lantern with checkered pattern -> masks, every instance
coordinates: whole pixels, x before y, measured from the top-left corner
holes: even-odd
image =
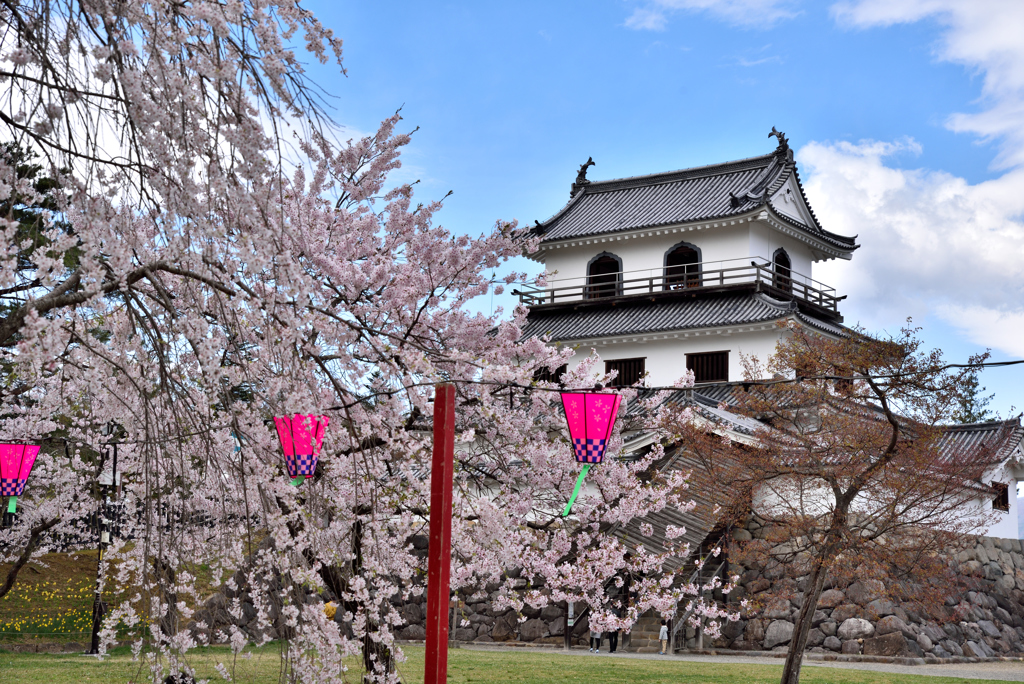
[[[0,445],[0,496],[9,496],[8,513],[16,512],[17,498],[23,493],[26,482],[41,447],[35,445],[6,443]]]
[[[325,416],[295,414],[293,417],[275,417],[274,419],[284,455],[286,467],[293,486],[299,486],[304,480],[313,476],[321,450],[324,436],[329,419]]]
[[[564,392],[561,396],[576,461],[584,464],[571,497],[562,514],[567,516],[590,467],[602,461],[604,456],[621,401],[621,395],[595,392]]]

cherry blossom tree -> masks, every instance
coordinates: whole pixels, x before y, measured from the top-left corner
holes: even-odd
[[[0,293],[8,297],[0,321],[0,347],[11,370],[2,393],[1,433],[10,439],[51,439],[32,476],[17,523],[0,534],[4,561],[25,558],[83,533],[80,521],[95,510],[101,426],[114,424],[119,451],[123,535],[106,550],[105,589],[118,597],[104,624],[103,645],[129,637],[154,678],[190,669],[188,651],[202,642],[227,641],[237,653],[254,641],[284,638],[282,678],[305,682],[336,681],[348,656],[361,653],[367,681],[397,681],[394,630],[402,621],[393,604],[422,590],[423,565],[409,541],[429,520],[430,401],[437,382],[455,383],[460,394],[452,585],[467,592],[498,584],[500,606],[576,601],[593,606],[596,620],[625,627],[650,607],[665,612],[686,593],[665,561],[683,546],[652,555],[606,533],[610,526],[671,506],[686,506],[684,476],[651,474],[661,448],[633,461],[608,460],[588,477],[591,486],[567,520],[559,515],[577,472],[565,439],[554,386],[533,380],[538,369],[558,367],[572,354],[521,336],[523,309],[486,316],[470,312],[469,301],[526,275],[493,284],[484,274],[535,245],[509,221],[477,237],[454,235],[433,222],[441,202],[415,203],[411,186],[387,183],[409,138],[391,115],[372,136],[340,142],[290,41],[321,60],[341,59],[341,43],[298,3],[269,0],[133,4],[34,0],[0,7],[5,93],[0,118],[6,141],[42,158],[59,189],[34,242],[25,240],[12,208],[2,219],[7,248],[0,256]],[[269,418],[297,412],[327,413],[332,418],[317,476],[299,488],[289,486]],[[235,625],[217,632],[193,617],[198,606],[197,578],[204,573],[231,598],[226,609],[240,625],[244,611],[236,593],[244,583],[255,605],[248,632]],[[39,192],[10,159],[0,159],[0,195],[19,198],[18,207],[39,204]],[[631,577],[632,599],[619,616],[607,604],[606,585]],[[328,591],[339,601],[348,629],[327,618],[319,597]],[[591,358],[565,379],[570,386],[590,386]]]

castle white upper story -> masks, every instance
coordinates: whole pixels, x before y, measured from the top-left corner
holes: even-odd
[[[546,288],[519,292],[522,301],[531,307],[526,335],[547,335],[553,342],[578,346],[577,362],[595,348],[610,370],[618,370],[618,384],[630,385],[644,377],[649,385],[670,385],[692,369],[698,383],[742,380],[741,354],[755,354],[763,359],[773,353],[781,332],[776,322],[793,318],[826,334],[842,334],[839,298],[833,288],[812,279],[812,263],[830,258],[850,259],[857,246],[853,238],[833,234],[820,227],[803,191],[792,153],[783,134],[772,130],[780,143],[773,153],[753,158],[678,171],[605,181],[586,180],[590,160],[582,166],[567,206],[533,229],[541,238],[540,249],[531,257],[544,264],[551,277]]]
[[[720,400],[729,403],[732,388],[720,384],[744,380],[741,353],[768,359],[784,331],[777,323],[793,320],[827,335],[844,335],[837,292],[812,278],[812,264],[827,259],[850,259],[858,246],[854,238],[832,234],[820,226],[802,189],[793,155],[783,134],[772,129],[779,142],[775,152],[758,157],[678,171],[605,181],[590,181],[585,176],[592,159],[581,167],[567,205],[533,230],[541,238],[539,250],[532,255],[551,275],[545,288],[520,290],[520,300],[530,307],[525,336],[544,335],[553,343],[578,347],[574,365],[596,348],[608,371],[618,371],[615,385],[669,386],[692,370],[698,385],[689,400],[737,439],[752,432],[751,420],[719,407]],[[1000,462],[978,484],[978,507],[999,512],[986,534],[1001,537],[1018,537],[1015,489],[1024,476],[1024,429],[1018,419],[949,427],[942,448],[996,448]],[[698,543],[714,522],[679,512],[678,521]],[[643,535],[635,535],[638,543],[650,543]]]

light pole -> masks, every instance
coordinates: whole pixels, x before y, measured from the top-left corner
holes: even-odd
[[[97,573],[94,594],[92,631],[89,654],[99,654],[100,629],[106,610],[106,606],[102,600],[102,581],[103,553],[105,545],[110,542],[110,530],[106,525],[107,521],[105,515],[108,508],[108,491],[112,492],[112,498],[116,501],[117,491],[117,453],[116,430],[113,423],[109,423],[102,428],[102,435],[111,437],[108,443],[112,453],[112,466],[110,482],[110,490],[103,490],[105,486],[103,472],[105,457],[101,463],[99,483],[100,489],[99,504],[97,514],[98,548]]]

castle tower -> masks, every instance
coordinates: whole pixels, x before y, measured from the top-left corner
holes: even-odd
[[[827,259],[850,259],[857,246],[854,239],[823,230],[806,199],[786,137],[773,129],[779,145],[774,152],[763,156],[678,171],[604,181],[590,181],[585,177],[592,160],[583,165],[572,188],[570,201],[551,218],[533,228],[541,238],[539,250],[531,256],[552,274],[545,288],[520,291],[520,300],[530,307],[525,335],[547,335],[552,342],[581,348],[575,363],[595,347],[609,370],[618,370],[617,385],[630,385],[644,378],[649,386],[669,385],[692,369],[698,384],[742,380],[741,354],[771,355],[781,334],[778,321],[794,320],[828,335],[841,334],[840,298],[833,288],[812,278],[812,264]]]

